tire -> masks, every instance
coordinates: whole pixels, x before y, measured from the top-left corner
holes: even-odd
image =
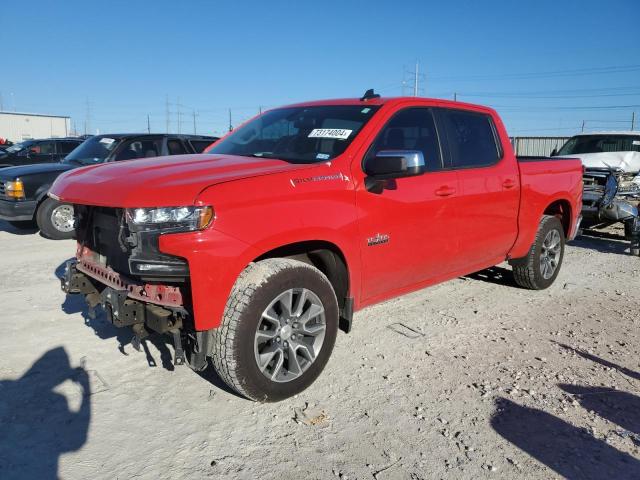
[[[213,343],[213,364],[219,376],[233,389],[246,398],[261,402],[276,402],[300,393],[312,384],[324,368],[334,347],[339,321],[338,305],[335,293],[327,277],[317,268],[299,261],[288,259],[267,259],[249,265],[238,278],[229,296],[221,325],[212,331]],[[301,308],[302,315],[295,316],[301,298],[305,299]],[[290,348],[294,348],[295,365],[289,360]],[[283,304],[288,302],[292,314],[288,316]],[[261,370],[259,363],[263,357],[268,359]],[[302,320],[312,310],[308,323]],[[324,309],[323,313],[318,313],[318,306]],[[281,348],[283,353],[272,353]],[[319,334],[322,328],[324,324],[324,334]],[[288,293],[293,292],[289,302]],[[292,321],[290,329],[287,320]],[[267,342],[258,346],[259,341]],[[275,315],[280,310],[285,313]],[[318,346],[320,335],[322,339]]]
[[[43,235],[47,238],[55,240],[70,239],[74,237],[76,231],[73,227],[69,230],[69,225],[61,221],[60,218],[65,218],[69,208],[73,211],[73,207],[71,204],[61,203],[51,198],[47,198],[40,204],[36,213],[36,220],[38,227]],[[59,212],[65,212],[65,217],[60,217]]]
[[[514,278],[517,284],[522,287],[533,290],[544,290],[553,284],[560,270],[564,256],[565,238],[563,226],[558,218],[554,216],[544,215],[541,221],[533,244],[526,257],[510,261],[513,268]],[[558,239],[557,250],[551,261],[553,250],[546,247],[556,244],[550,239]],[[556,267],[551,270],[543,265],[548,262]],[[549,261],[540,260],[546,257]]]

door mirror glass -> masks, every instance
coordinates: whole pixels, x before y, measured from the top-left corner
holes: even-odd
[[[369,176],[380,180],[398,178],[420,175],[426,171],[426,166],[424,156],[421,151],[413,150],[383,150],[367,160],[364,167],[365,173]]]

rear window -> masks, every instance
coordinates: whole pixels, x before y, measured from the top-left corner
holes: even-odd
[[[193,148],[196,153],[202,153],[206,147],[207,148],[210,145],[216,140],[214,139],[209,139],[207,140],[190,140],[189,142]]]
[[[441,123],[447,138],[453,168],[463,168],[489,166],[495,164],[499,159],[499,150],[492,121],[489,115],[479,113],[459,110],[445,109],[440,112]]]
[[[169,155],[177,155],[186,154],[187,152],[184,145],[183,145],[182,141],[181,141],[177,139],[169,139],[167,143],[167,147],[169,152]]]
[[[65,141],[61,141],[59,142],[58,143],[58,152],[65,155],[70,153],[82,142]]]

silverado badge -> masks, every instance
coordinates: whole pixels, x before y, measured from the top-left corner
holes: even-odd
[[[377,233],[377,234],[371,237],[367,238],[367,245],[369,246],[373,246],[388,243],[390,238],[389,234],[383,234]]]

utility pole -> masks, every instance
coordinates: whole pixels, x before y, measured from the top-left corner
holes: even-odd
[[[262,107],[260,104],[259,109],[259,114],[262,114]],[[0,98],[0,103],[1,101],[1,96]],[[1,111],[1,107],[0,109]]]
[[[150,128],[150,117],[148,113],[147,116],[147,127],[148,133],[151,133]]]
[[[169,131],[170,119],[169,102],[169,98],[167,93],[166,98],[165,107],[166,107],[165,111],[166,117],[166,132],[168,135]]]
[[[229,114],[229,131],[230,133],[233,129],[232,122],[232,116],[231,109],[230,107],[228,112]]]
[[[181,108],[179,96],[178,98],[177,96],[176,109],[177,107],[177,132],[178,134],[181,133],[181,113],[180,106]]]
[[[584,132],[585,124],[585,120],[582,121],[581,132]]]
[[[457,101],[457,94],[455,91],[453,97],[454,101]]]
[[[91,130],[91,108],[90,103],[88,97],[86,99],[86,108],[85,129],[85,134],[90,134]]]
[[[416,62],[414,76],[414,91],[413,96],[416,97],[418,96],[418,88],[419,68],[419,64],[420,63]]]
[[[195,110],[193,110],[193,133],[194,135],[197,134],[196,119],[196,117],[197,115]]]
[[[631,131],[633,131],[635,127],[635,112],[632,112],[631,127]]]

